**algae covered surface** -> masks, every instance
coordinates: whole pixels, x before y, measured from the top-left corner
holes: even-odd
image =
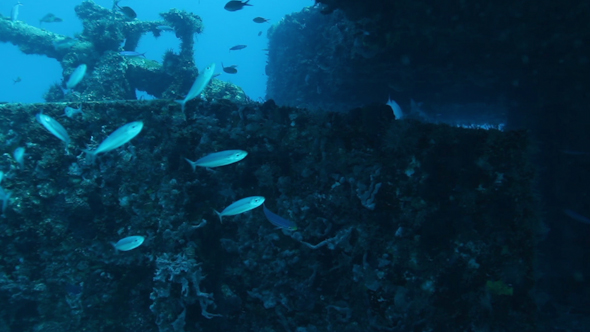
[[[0,297],[7,304],[0,309],[6,330],[167,331],[255,330],[262,331],[466,330],[480,328],[533,331],[534,306],[530,297],[536,211],[531,186],[533,174],[527,160],[529,148],[526,133],[467,129],[408,121],[394,121],[390,109],[379,107],[323,113],[277,106],[273,103],[237,103],[221,100],[192,102],[184,119],[177,104],[166,100],[95,102],[82,103],[85,119],[61,117],[65,103],[0,105],[3,151],[0,168],[5,174],[0,186],[12,194],[0,227]],[[219,221],[214,212],[246,196],[265,196],[267,208],[297,224],[297,231],[278,230],[266,220],[261,208]],[[90,162],[80,150],[94,147],[119,126],[139,119],[145,124],[142,132],[129,143]],[[242,162],[214,169],[197,168],[194,172],[184,158],[194,160],[212,152],[238,148],[250,153]],[[40,109],[64,125],[72,140],[67,155],[61,142],[34,120]],[[117,252],[110,243],[131,235],[145,235],[145,244],[129,252]],[[14,148],[26,147],[24,170],[11,157]]]

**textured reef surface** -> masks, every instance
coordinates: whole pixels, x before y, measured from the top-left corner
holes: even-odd
[[[195,63],[194,44],[194,35],[202,32],[203,28],[202,20],[198,15],[173,8],[166,12],[160,14],[162,21],[152,21],[130,20],[114,7],[110,10],[100,6],[92,1],[84,1],[74,8],[83,25],[83,31],[74,38],[61,35],[18,21],[13,22],[8,18],[0,17],[0,41],[14,43],[24,54],[37,54],[56,59],[63,67],[64,83],[79,64],[87,64],[88,70],[85,77],[71,93],[64,94],[61,83],[50,87],[44,98],[48,101],[74,101],[123,100],[136,99],[136,90],[144,91],[157,98],[180,99],[190,87],[198,73]],[[176,53],[170,50],[165,53],[162,63],[142,57],[126,57],[119,52],[124,51],[134,51],[143,35],[150,33],[157,38],[163,33],[161,26],[169,27],[180,41],[180,51]],[[232,84],[215,80],[216,84],[227,91],[234,91],[232,97],[239,100],[245,98],[243,91]]]
[[[208,102],[199,100],[189,103],[185,121],[177,104],[166,100],[144,101],[82,102],[85,118],[60,117],[67,103],[0,105],[1,139],[4,153],[0,165],[5,174],[1,187],[12,194],[0,224],[0,319],[2,331],[299,331],[534,331],[534,306],[531,298],[534,233],[537,227],[536,202],[531,187],[534,175],[527,161],[529,146],[526,133],[467,129],[409,121],[395,121],[388,106],[359,108],[346,112],[314,112],[266,103],[239,103],[219,99]],[[261,208],[220,220],[214,212],[245,196],[265,196],[267,208],[298,225],[297,231],[280,230],[267,221]],[[95,146],[120,125],[138,120],[145,124],[142,133],[121,148],[98,156],[92,164],[79,149]],[[242,162],[210,170],[198,167],[194,172],[184,158],[194,160],[209,153],[228,149],[243,149],[250,153]],[[65,126],[71,138],[68,155],[62,143],[35,121],[35,114],[42,110]],[[130,235],[145,235],[145,244],[131,251],[116,251],[110,243]],[[26,147],[23,169],[11,158],[12,150]]]

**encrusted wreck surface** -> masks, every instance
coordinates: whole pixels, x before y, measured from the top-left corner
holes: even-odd
[[[404,110],[409,110],[412,99],[433,107],[453,103],[483,103],[517,109],[531,118],[538,118],[538,106],[564,102],[585,107],[586,99],[577,97],[583,94],[587,81],[589,46],[582,41],[588,38],[588,20],[590,8],[586,3],[578,2],[569,6],[556,6],[552,0],[487,1],[442,1],[438,2],[414,0],[385,1],[381,0],[317,0],[318,7],[287,16],[269,32],[268,97],[283,105],[342,110],[371,103],[386,103],[388,95],[399,102]],[[480,109],[473,108],[472,113],[481,113]],[[567,89],[562,88],[565,81],[569,84]]]
[[[144,91],[157,98],[167,98],[182,99],[189,89],[198,73],[195,67],[194,35],[202,32],[203,26],[201,18],[195,14],[173,8],[166,12],[159,14],[164,20],[154,21],[128,20],[121,12],[102,7],[92,1],[84,1],[74,8],[83,25],[83,31],[75,38],[60,35],[47,30],[35,27],[20,21],[11,21],[7,18],[0,17],[0,41],[14,43],[24,54],[37,54],[56,59],[64,69],[64,82],[80,64],[85,64],[89,67],[85,77],[70,93],[64,94],[63,85],[57,84],[51,87],[44,97],[48,101],[74,101],[125,100],[136,99],[136,90]],[[141,57],[124,57],[119,51],[134,51],[143,35],[150,33],[157,38],[163,33],[174,33],[180,40],[180,50],[177,54],[171,50],[167,51],[161,63]],[[246,95],[232,84],[218,81],[217,84],[226,86],[226,90],[232,90],[236,92],[232,97],[243,100]],[[160,26],[169,26],[173,31],[163,32]]]
[[[220,99],[216,102],[190,102],[185,121],[177,104],[170,101],[83,102],[84,119],[60,117],[66,103],[0,105],[4,157],[0,161],[0,168],[5,174],[1,186],[12,194],[0,226],[0,297],[5,305],[0,308],[1,324],[6,331],[336,331],[458,331],[479,330],[534,331],[533,304],[529,296],[532,285],[533,235],[536,225],[535,201],[531,192],[532,173],[527,162],[528,139],[524,133],[475,130],[394,120],[388,107],[356,109],[345,113],[320,113],[275,106],[273,102],[240,104]],[[220,210],[242,197],[264,195],[267,208],[298,224],[296,232],[278,230],[266,220],[261,208],[219,221],[213,210]],[[119,126],[138,119],[144,122],[144,130],[127,145],[99,156],[92,165],[79,150],[96,145]],[[242,162],[210,170],[198,168],[194,173],[184,158],[194,160],[209,153],[228,149],[243,149],[250,153]],[[34,121],[40,109],[66,127],[72,141],[67,155],[63,143]],[[110,243],[129,235],[145,235],[145,244],[131,251],[117,253]],[[10,157],[15,147],[26,147],[24,170]]]

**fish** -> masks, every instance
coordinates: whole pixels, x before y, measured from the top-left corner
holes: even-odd
[[[263,204],[263,210],[266,217],[269,222],[274,225],[282,229],[286,229],[292,231],[298,230],[297,229],[297,225],[293,222],[282,217],[276,214],[271,211]]]
[[[145,57],[146,52],[142,53],[137,52],[133,51],[122,51],[118,53],[125,57]]]
[[[248,5],[249,0],[245,1],[245,2],[233,0],[234,1],[229,1],[223,8],[229,11],[235,11],[243,9],[244,6],[253,6],[249,4]]]
[[[248,152],[241,150],[227,150],[213,153],[212,153],[195,161],[192,161],[186,158],[185,159],[191,166],[194,172],[197,166],[202,167],[206,167],[210,168],[223,166],[238,162],[245,158],[248,154]]]
[[[129,251],[138,247],[142,245],[145,240],[145,237],[137,235],[135,236],[129,236],[119,240],[117,243],[112,243],[112,244],[116,250],[123,251]]]
[[[72,118],[77,114],[81,114],[84,118],[85,114],[82,110],[82,105],[80,105],[78,109],[67,106],[64,109],[64,115],[62,116],[68,116],[66,117]]]
[[[19,165],[21,169],[24,169],[24,164],[25,148],[23,147],[18,147],[14,150],[13,155],[13,156],[15,160]]]
[[[13,80],[13,84],[14,84],[18,83],[22,81],[21,77],[20,76],[18,77],[17,78]]]
[[[403,112],[400,106],[393,100],[389,97],[388,102],[385,104],[391,107],[392,109],[396,120],[402,119],[404,116]]]
[[[85,64],[80,64],[74,71],[70,76],[66,84],[66,88],[70,89],[74,88],[84,77],[87,69],[87,65]]]
[[[177,100],[175,101],[181,104],[182,111],[184,114],[186,102],[195,98],[203,91],[210,81],[214,73],[215,69],[215,63],[211,63],[201,72],[199,74],[195,80],[188,93],[183,100]]]
[[[236,74],[238,72],[236,68],[237,66],[238,65],[233,65],[226,67],[225,67],[222,62],[222,67],[223,71],[229,74]]]
[[[16,22],[18,19],[19,11],[19,7],[24,5],[19,1],[12,7],[11,14],[11,21]]]
[[[259,31],[258,36],[261,36],[262,32],[263,31]]]
[[[91,161],[94,162],[95,156],[101,153],[105,153],[115,149],[127,143],[141,132],[143,125],[143,121],[136,121],[124,125],[119,128],[112,133],[100,144],[96,150],[92,151],[85,149],[81,150],[88,155]]]
[[[240,214],[256,208],[263,204],[265,200],[265,198],[261,196],[250,196],[252,197],[247,197],[239,200],[233,203],[227,207],[221,212],[214,210],[219,217],[221,222],[223,216],[228,216]]]
[[[36,120],[48,130],[52,134],[59,139],[63,141],[66,145],[65,150],[69,154],[67,147],[70,143],[70,138],[65,128],[58,122],[54,119],[47,115],[42,113],[42,111],[36,115]]]
[[[269,19],[266,19],[262,17],[257,17],[253,19],[254,22],[259,23],[265,23],[269,21]]]
[[[164,25],[160,25],[155,28],[161,31],[174,31],[174,28],[170,26]]]
[[[136,12],[130,7],[126,6],[121,7],[117,5],[117,8],[118,6],[120,12],[129,20],[134,20],[137,16]]]
[[[47,23],[63,22],[63,19],[60,18],[51,13],[49,13],[47,14],[39,20],[40,24],[44,22]]]
[[[234,46],[229,49],[230,51],[235,50],[239,50],[243,49],[247,47],[247,45],[237,45],[235,46]]]

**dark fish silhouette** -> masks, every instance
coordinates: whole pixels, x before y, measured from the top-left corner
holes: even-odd
[[[262,32],[263,31],[259,31],[258,36],[261,36]]]
[[[262,17],[257,17],[253,19],[254,22],[259,23],[265,23],[269,21],[269,19],[266,19]]]
[[[240,10],[245,6],[253,6],[248,4],[249,0],[248,0],[244,2],[240,1],[234,1],[229,1],[223,8],[229,11],[235,11]]]
[[[233,50],[239,50],[243,49],[247,47],[247,45],[237,45],[235,46],[234,46],[229,49],[230,51]]]
[[[233,65],[226,67],[221,62],[223,71],[229,74],[236,74],[238,72],[236,68],[237,66],[238,65]]]
[[[126,18],[130,20],[134,20],[137,16],[136,12],[130,7],[127,6],[121,7],[117,5],[117,6],[121,12]]]
[[[40,19],[40,23],[44,22],[46,23],[63,22],[63,19],[60,18],[51,13],[49,13],[44,16],[44,17]]]

